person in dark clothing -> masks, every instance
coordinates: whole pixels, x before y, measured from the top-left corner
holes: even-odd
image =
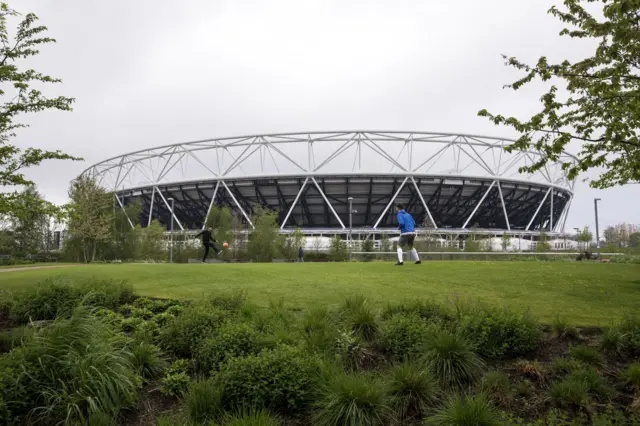
[[[202,241],[204,249],[204,253],[202,263],[206,263],[206,259],[209,253],[210,248],[213,248],[217,256],[222,252],[213,244],[217,242],[214,238],[212,233],[213,229],[212,227],[208,227],[208,228],[195,236],[195,238],[202,236]]]
[[[304,252],[302,247],[299,248],[298,257],[298,261],[300,262],[304,262],[303,255],[304,257]]]

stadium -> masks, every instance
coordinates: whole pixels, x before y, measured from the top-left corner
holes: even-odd
[[[569,153],[561,154],[559,161],[534,174],[521,174],[519,169],[537,161],[539,153],[534,149],[509,153],[504,150],[514,140],[476,135],[399,131],[344,131],[270,134],[207,139],[140,150],[107,159],[88,168],[82,174],[95,178],[100,185],[115,193],[116,205],[122,207],[137,201],[143,206],[139,225],[146,226],[156,219],[169,229],[172,221],[175,230],[194,231],[202,229],[213,206],[229,206],[250,230],[253,206],[261,205],[278,212],[278,223],[283,234],[300,227],[306,235],[363,234],[376,236],[397,233],[393,204],[402,202],[421,227],[441,236],[448,234],[457,238],[471,232],[479,234],[534,238],[543,230],[551,236],[562,235],[573,195],[574,184],[562,169],[561,162],[576,160]]]

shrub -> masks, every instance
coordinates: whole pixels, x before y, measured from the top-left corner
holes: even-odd
[[[146,379],[153,379],[161,375],[165,367],[166,363],[161,354],[160,349],[156,346],[147,342],[141,341],[143,342],[135,342],[130,346],[130,350],[132,357],[132,365],[137,374]]]
[[[483,394],[473,396],[455,396],[449,399],[444,407],[432,417],[427,418],[424,425],[435,426],[502,426],[503,424],[498,413],[492,406],[488,400]]]
[[[18,424],[29,413],[38,424],[61,423],[77,423],[91,414],[102,413],[113,417],[135,401],[140,383],[134,374],[125,340],[106,323],[90,315],[89,310],[81,306],[67,319],[58,319],[53,324],[34,335],[33,339],[3,357],[0,363],[0,388],[4,392],[5,413]]]
[[[196,357],[201,371],[207,373],[218,369],[220,365],[226,360],[233,357],[240,357],[259,353],[262,348],[262,344],[260,335],[250,324],[228,322],[220,326],[215,336],[204,340],[198,348]]]
[[[92,315],[96,317],[100,318],[117,328],[120,328],[123,320],[123,316],[109,309],[105,308],[101,308],[93,310]]]
[[[172,305],[167,308],[165,312],[166,314],[174,316],[178,316],[184,312],[185,307],[181,305]]]
[[[623,320],[618,329],[620,333],[620,346],[622,351],[626,354],[632,357],[640,357],[640,316],[632,315],[628,315]]]
[[[589,397],[585,389],[585,386],[578,380],[568,378],[552,384],[550,390],[550,395],[555,404],[561,407],[567,408],[574,407],[583,407],[589,402]]]
[[[529,380],[524,379],[526,380],[520,380],[516,385],[515,391],[517,395],[526,398],[530,398],[533,394],[535,390],[535,387],[533,383]]]
[[[620,374],[620,376],[624,383],[636,391],[640,391],[640,362],[636,362],[627,366]]]
[[[0,353],[9,351],[16,347],[20,346],[25,343],[33,336],[35,329],[32,327],[23,326],[19,326],[11,329],[0,332]]]
[[[556,316],[553,321],[552,327],[555,335],[559,338],[570,338],[574,339],[579,337],[579,332],[577,328],[569,324],[566,319],[559,316]]]
[[[189,362],[185,359],[179,359],[175,361],[166,369],[164,378],[162,380],[162,384],[160,390],[163,393],[167,395],[181,397],[188,391],[190,380],[188,373]]]
[[[13,319],[20,323],[26,323],[30,320],[52,320],[59,316],[68,316],[79,303],[80,296],[76,288],[72,287],[68,282],[55,278],[49,278],[34,287],[15,296],[11,312]]]
[[[316,405],[316,410],[314,416],[314,424],[320,426],[349,425],[368,425],[372,426],[386,424],[386,416],[388,409],[384,387],[382,383],[371,376],[346,374],[342,373],[334,376],[324,385]]]
[[[133,295],[132,287],[123,281],[113,280],[92,280],[77,284],[72,283],[60,277],[53,277],[46,280],[33,287],[15,296],[11,311],[14,320],[24,323],[30,320],[52,320],[59,316],[68,317],[80,302],[87,306],[113,309],[129,300]]]
[[[218,309],[206,306],[196,305],[187,307],[182,314],[170,320],[165,327],[161,329],[158,338],[161,347],[178,357],[191,357],[198,346],[201,340],[213,335],[218,327],[226,318],[228,314]]]
[[[605,353],[611,354],[615,354],[620,355],[622,352],[622,336],[619,330],[615,328],[606,329],[603,335],[600,347]]]
[[[399,313],[392,316],[383,323],[381,333],[381,342],[384,350],[390,354],[394,359],[402,361],[414,358],[422,352],[426,340],[430,331],[428,324],[415,313]]]
[[[378,330],[378,325],[375,311],[368,303],[364,297],[360,296],[354,296],[346,299],[342,308],[342,314],[345,325],[346,325],[357,334],[367,341],[371,341],[376,337]]]
[[[582,362],[589,365],[597,366],[601,366],[604,362],[604,357],[594,349],[582,345],[578,346],[570,347],[570,356],[574,359]]]
[[[391,405],[398,415],[401,420],[422,413],[437,400],[438,394],[438,389],[436,381],[428,370],[422,368],[415,364],[409,363],[403,363],[392,368],[387,381],[388,391]]]
[[[397,314],[413,314],[417,315],[424,320],[441,324],[453,322],[456,319],[454,313],[444,305],[429,300],[419,299],[404,302],[400,304],[388,304],[382,313],[382,318],[387,319]]]
[[[586,392],[601,397],[608,397],[611,393],[611,389],[606,384],[603,378],[592,368],[585,368],[574,371],[566,380],[573,380],[582,384]]]
[[[264,410],[246,410],[226,417],[225,422],[225,426],[278,426],[281,424],[279,420]]]
[[[160,330],[156,322],[152,321],[143,321],[136,326],[134,331],[134,335],[137,340],[150,342],[154,342],[159,334]]]
[[[465,338],[459,334],[450,332],[445,330],[441,330],[434,333],[428,340],[425,353],[424,358],[429,368],[436,378],[445,386],[459,386],[471,382],[477,378],[483,366],[482,362]]]
[[[154,305],[154,301],[146,297],[139,297],[133,302],[133,306],[136,308],[141,309],[145,309],[152,310],[152,309]]]
[[[185,397],[185,403],[189,419],[194,422],[201,423],[216,420],[223,413],[222,404],[222,395],[220,389],[213,379],[206,379],[192,383]]]
[[[152,321],[156,323],[159,327],[162,327],[166,325],[166,324],[174,317],[166,312],[164,312],[158,314],[153,317]]]
[[[493,359],[506,358],[525,355],[535,348],[541,339],[541,327],[527,312],[520,314],[505,308],[497,309],[486,307],[478,307],[462,314],[459,326],[459,330],[467,336],[480,355]]]
[[[333,318],[326,307],[322,306],[317,306],[310,309],[303,314],[301,321],[301,326],[306,344],[313,350],[329,354],[333,354],[338,336],[337,326]]]
[[[505,405],[511,397],[509,376],[499,371],[491,371],[484,375],[480,383],[480,388],[484,394],[488,396],[492,401],[501,405]]]
[[[555,375],[560,376],[569,374],[576,370],[580,369],[583,366],[581,362],[573,358],[560,357],[552,360],[551,367]]]
[[[130,318],[126,318],[122,320],[120,326],[121,326],[121,330],[128,333],[135,331],[135,329],[145,321],[141,318],[136,317],[132,317]]]
[[[131,311],[130,316],[133,318],[140,318],[146,321],[151,319],[154,317],[154,313],[150,310],[146,308],[138,308],[134,307]]]
[[[240,311],[245,304],[247,298],[247,294],[246,290],[239,290],[229,293],[217,294],[209,297],[208,302],[213,306],[219,309],[229,311],[236,312]]]
[[[282,345],[276,348],[264,350],[258,355],[253,355],[242,358],[232,358],[222,365],[218,375],[219,383],[223,391],[223,400],[226,408],[237,408],[249,406],[270,408],[274,410],[286,412],[298,412],[304,409],[310,402],[319,376],[319,364],[318,359],[296,348]]]
[[[516,365],[519,371],[526,377],[534,380],[539,382],[545,380],[547,374],[544,368],[541,363],[536,360],[532,361],[526,360],[519,360]]]

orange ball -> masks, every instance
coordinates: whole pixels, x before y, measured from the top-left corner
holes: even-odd
[[[230,245],[226,242],[224,242],[223,245],[224,248],[228,248],[229,246]]]

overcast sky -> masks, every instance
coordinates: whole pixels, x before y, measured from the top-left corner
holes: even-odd
[[[324,0],[310,1],[186,0],[181,2],[160,0],[19,0],[10,3],[22,13],[35,12],[58,44],[45,46],[29,66],[63,79],[63,84],[48,88],[47,95],[63,94],[77,99],[72,113],[46,112],[27,118],[30,128],[19,132],[18,145],[62,150],[85,159],[83,163],[53,162],[28,172],[50,201],[64,202],[69,181],[92,163],[137,149],[197,139],[258,133],[324,130],[402,130],[454,132],[512,137],[513,133],[476,116],[479,109],[524,117],[536,112],[543,86],[534,86],[518,92],[501,89],[519,75],[503,65],[502,53],[530,62],[545,54],[551,61],[585,57],[592,50],[589,44],[558,37],[562,25],[546,13],[550,6],[562,2],[545,0],[412,0]],[[598,192],[580,181],[566,228],[594,226],[593,197],[603,198],[600,210],[601,227],[621,222],[640,224],[640,184]]]

